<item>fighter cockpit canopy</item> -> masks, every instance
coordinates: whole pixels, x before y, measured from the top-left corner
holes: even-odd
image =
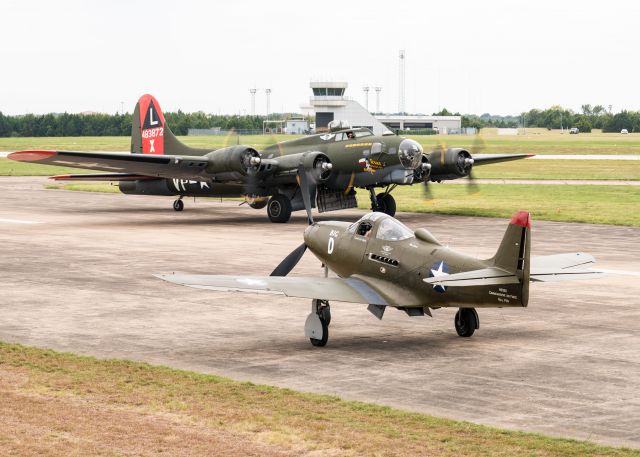
[[[386,241],[399,241],[414,237],[414,232],[403,224],[392,217],[381,212],[372,212],[367,214],[349,227],[349,231],[358,235],[369,237],[375,233],[375,238]]]

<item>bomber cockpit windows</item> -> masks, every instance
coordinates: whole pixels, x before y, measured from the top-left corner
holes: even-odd
[[[366,137],[369,136],[373,136],[373,133],[367,129],[362,129],[364,130],[360,130],[353,132],[356,138]]]
[[[376,238],[381,240],[390,241],[401,241],[413,237],[414,233],[401,223],[394,219],[390,218],[386,218],[380,222],[377,233]]]

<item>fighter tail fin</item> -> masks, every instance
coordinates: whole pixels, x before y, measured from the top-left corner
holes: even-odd
[[[527,305],[528,299],[530,272],[531,223],[530,213],[523,211],[519,211],[513,215],[511,220],[500,245],[495,255],[491,260],[495,266],[516,275],[520,281],[522,289],[521,294],[523,307]]]
[[[177,139],[169,127],[167,123],[157,100],[152,95],[146,94],[141,97],[136,105],[132,118],[131,143],[131,153],[152,154],[182,155],[201,156],[211,151],[208,149],[202,149],[192,148],[186,145]]]

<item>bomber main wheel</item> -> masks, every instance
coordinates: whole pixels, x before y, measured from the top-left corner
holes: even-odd
[[[291,216],[292,208],[290,199],[286,195],[280,194],[276,194],[270,198],[268,202],[267,207],[268,216],[271,222],[278,223],[284,223],[288,222]]]
[[[182,200],[180,199],[178,199],[173,202],[173,209],[178,212],[183,211],[184,207],[184,204]]]
[[[320,317],[320,321],[322,325],[322,331],[323,335],[322,339],[320,339],[310,338],[311,344],[316,347],[323,347],[327,344],[329,335],[329,333],[328,329],[329,325],[327,321],[324,318]]]
[[[477,328],[479,328],[479,323],[476,311],[472,308],[460,308],[455,316],[454,322],[456,331],[459,336],[464,337],[471,337],[474,333]]]
[[[378,212],[382,212],[389,215],[393,217],[396,212],[396,203],[394,198],[391,194],[387,193],[381,193],[376,196],[376,199],[378,204],[377,208],[373,208],[373,210]]]

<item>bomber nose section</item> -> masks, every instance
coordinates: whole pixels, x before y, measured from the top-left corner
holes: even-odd
[[[420,165],[423,153],[423,149],[421,145],[414,140],[410,139],[404,139],[400,144],[398,148],[398,153],[399,159],[402,165],[406,169],[416,169]]]

